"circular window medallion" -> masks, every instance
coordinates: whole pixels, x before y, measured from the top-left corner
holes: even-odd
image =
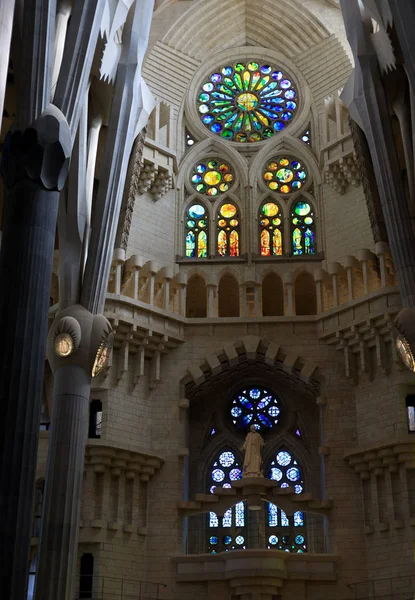
[[[225,65],[215,72],[202,84],[198,98],[198,110],[202,123],[212,132],[227,140],[243,143],[248,142],[256,142],[268,139],[283,129],[291,122],[297,109],[297,92],[291,79],[279,69],[266,64],[261,64],[255,61]]]
[[[273,394],[262,388],[252,387],[243,390],[233,399],[230,410],[230,415],[233,423],[238,428],[247,430],[253,425],[257,431],[269,430],[278,423],[278,419],[280,412],[279,401]]]
[[[191,177],[191,183],[193,188],[199,193],[213,197],[226,192],[229,190],[234,181],[234,175],[230,166],[225,162],[217,160],[207,160],[196,165],[193,170]]]
[[[291,193],[298,191],[305,184],[307,177],[307,172],[301,163],[297,160],[284,157],[279,157],[272,160],[267,164],[263,174],[263,178],[266,184],[269,189],[285,195]]]

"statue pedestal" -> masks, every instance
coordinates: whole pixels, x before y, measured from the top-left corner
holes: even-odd
[[[279,483],[261,476],[262,477],[245,477],[232,483],[232,488],[242,488],[242,496],[247,498],[247,504],[249,509],[259,511],[262,506],[262,502],[266,499],[267,491],[271,488],[275,488],[279,487]]]

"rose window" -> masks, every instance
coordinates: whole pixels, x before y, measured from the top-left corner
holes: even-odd
[[[297,106],[297,94],[293,81],[280,70],[269,65],[252,61],[246,64],[240,63],[225,66],[211,75],[209,79],[202,84],[198,100],[198,110],[203,124],[212,132],[227,140],[239,142],[258,142],[269,138],[285,128],[293,119]]]
[[[213,197],[228,191],[234,180],[234,175],[229,165],[224,162],[216,160],[209,160],[197,164],[193,170],[191,181],[193,188],[198,192]]]
[[[253,387],[244,389],[233,399],[230,411],[230,414],[233,424],[242,429],[246,430],[253,425],[257,431],[261,431],[270,429],[277,424],[280,413],[279,401],[272,393],[262,388]]]
[[[269,189],[284,194],[292,193],[300,189],[306,181],[307,177],[307,173],[302,164],[297,160],[291,160],[285,157],[280,157],[269,162],[264,172],[263,177],[266,184]]]

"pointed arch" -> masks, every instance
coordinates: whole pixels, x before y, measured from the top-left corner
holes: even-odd
[[[284,316],[284,296],[282,280],[276,272],[269,272],[264,278],[262,282],[262,312],[263,316]]]
[[[239,285],[236,279],[229,271],[222,276],[219,282],[218,294],[219,300],[219,317],[240,317]]]
[[[304,271],[297,276],[294,285],[295,309],[295,315],[313,315],[317,314],[317,302],[315,281],[312,275],[308,272]]]
[[[186,291],[186,317],[191,318],[205,318],[207,315],[207,291],[205,282],[201,275],[197,274],[192,274],[188,280]]]

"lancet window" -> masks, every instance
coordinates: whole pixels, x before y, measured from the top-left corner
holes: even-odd
[[[214,512],[208,513],[208,551],[214,553],[236,549],[241,549],[246,547],[246,514],[244,502],[240,502],[226,511],[223,516],[219,515]],[[216,487],[231,488],[231,482],[242,478],[242,469],[240,464],[234,453],[228,448],[220,451],[212,463],[209,471],[208,484],[210,493],[213,493]]]
[[[301,511],[297,511],[290,517],[276,505],[272,503],[268,503],[266,513],[266,535],[267,547],[270,549],[277,549],[297,553],[302,553],[307,551],[307,545],[305,529],[305,514]],[[295,494],[299,494],[303,492],[304,484],[301,469],[297,461],[291,453],[284,449],[280,449],[276,454],[269,464],[267,474],[270,479],[278,482],[281,488],[285,488],[292,487]]]
[[[261,256],[279,256],[283,254],[283,246],[282,223],[281,212],[279,206],[274,202],[268,201],[262,205],[260,212],[260,252]]]
[[[217,255],[224,257],[238,257],[240,254],[240,220],[237,207],[234,203],[225,203],[220,206],[217,217]]]
[[[185,254],[187,258],[207,258],[208,254],[208,234],[207,230],[208,226],[208,221],[206,208],[201,204],[192,204],[188,209],[185,216]]]
[[[300,255],[312,255],[316,253],[315,234],[315,221],[313,211],[311,204],[303,200],[300,200],[294,204],[291,214],[291,230],[292,252],[293,256]]]

